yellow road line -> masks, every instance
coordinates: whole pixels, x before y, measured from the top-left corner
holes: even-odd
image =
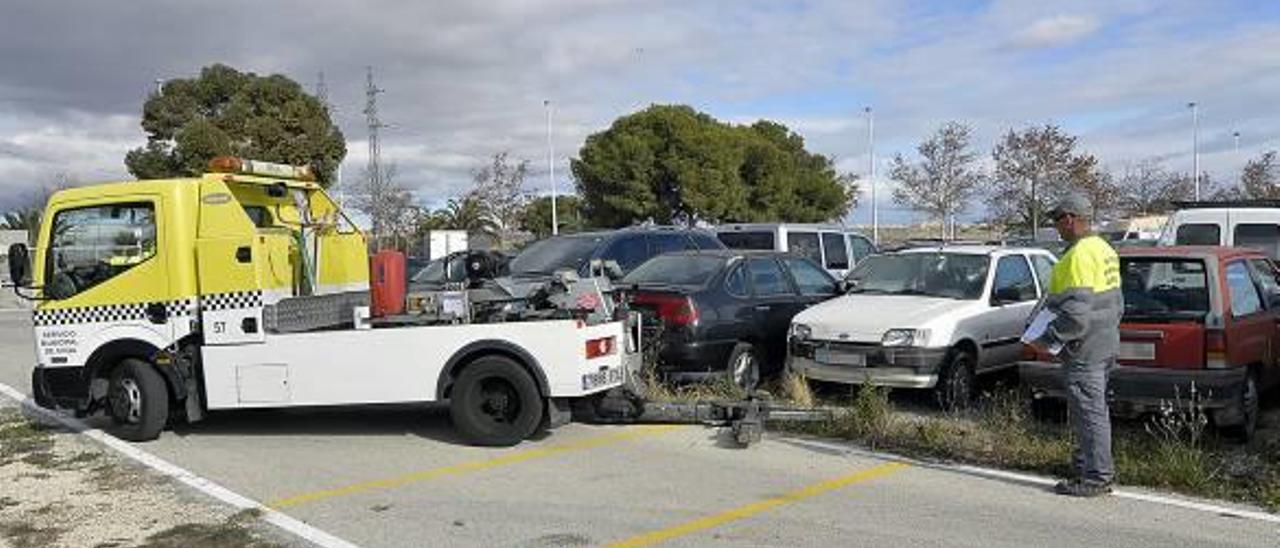
[[[673,425],[638,426],[619,433],[588,438],[576,441],[519,451],[484,460],[471,461],[383,479],[364,482],[342,487],[310,492],[270,502],[267,506],[279,509],[330,498],[377,490],[388,489],[447,476],[455,476],[580,450],[584,450],[669,431],[679,427]]]
[[[792,503],[853,484],[885,476],[909,466],[897,462],[883,464],[875,467],[807,486],[779,496],[725,511],[668,528],[644,534],[608,545],[614,548],[628,548],[652,545],[730,522],[746,518],[788,503]]]

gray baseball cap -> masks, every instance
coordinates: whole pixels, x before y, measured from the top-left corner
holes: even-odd
[[[1050,216],[1055,218],[1063,214],[1070,214],[1079,217],[1088,217],[1092,211],[1090,200],[1083,194],[1075,191],[1063,195],[1049,212]]]

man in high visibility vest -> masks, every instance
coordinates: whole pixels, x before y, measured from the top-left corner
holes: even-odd
[[[1111,425],[1106,395],[1108,370],[1115,365],[1119,347],[1119,324],[1124,309],[1120,285],[1119,260],[1113,248],[1102,238],[1092,233],[1090,226],[1090,202],[1082,195],[1073,193],[1064,197],[1050,212],[1059,235],[1070,244],[1052,270],[1045,307],[1056,316],[1038,342],[1061,358],[1072,426],[1077,436],[1079,445],[1074,456],[1075,477],[1058,483],[1054,492],[1066,495],[1089,497],[1109,494],[1114,478],[1114,467],[1111,448]]]

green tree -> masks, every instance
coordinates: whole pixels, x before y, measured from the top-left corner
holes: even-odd
[[[901,154],[894,156],[890,177],[898,183],[893,193],[895,203],[925,212],[939,219],[942,235],[945,239],[948,219],[963,211],[981,184],[986,180],[986,176],[973,165],[978,154],[970,148],[971,127],[955,122],[947,122],[917,146],[917,151],[921,159],[918,164],[910,162]]]
[[[333,181],[336,169],[347,152],[342,132],[333,123],[326,107],[294,81],[282,75],[260,76],[253,73],[243,73],[225,65],[216,64],[203,69],[198,78],[165,80],[161,92],[152,94],[144,104],[141,124],[148,137],[147,145],[128,151],[124,162],[131,173],[140,179],[196,175],[205,171],[209,159],[220,154],[313,167],[319,183],[327,187]]]
[[[988,211],[994,221],[1007,227],[1030,228],[1033,234],[1036,227],[1043,226],[1047,211],[1061,196],[1070,191],[1083,191],[1093,199],[1096,218],[1105,211],[1114,200],[1114,187],[1098,167],[1096,158],[1089,154],[1076,151],[1077,137],[1066,134],[1057,125],[1048,124],[1019,131],[1009,131],[996,146],[992,154],[995,165],[994,177],[987,198]]]
[[[493,236],[498,233],[499,227],[490,214],[480,202],[473,198],[464,197],[460,199],[452,199],[448,201],[446,206],[433,214],[437,219],[431,222],[442,229],[464,230],[472,234],[480,234]]]
[[[549,196],[542,196],[531,200],[526,204],[519,217],[519,228],[533,234],[539,239],[545,238],[551,235],[551,200]],[[586,228],[582,207],[582,201],[579,197],[570,195],[557,196],[556,203],[557,220],[560,234],[579,232]]]
[[[837,174],[829,158],[807,152],[801,137],[780,124],[764,121],[748,126],[726,124],[686,106],[657,106],[617,119],[609,129],[589,136],[571,167],[586,217],[591,225],[610,227],[650,220],[661,224],[771,220],[784,221],[817,221],[837,218],[847,212],[857,191],[852,178]]]

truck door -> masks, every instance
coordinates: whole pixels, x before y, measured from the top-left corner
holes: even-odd
[[[262,238],[257,235],[255,225],[239,202],[232,195],[224,184],[202,183],[200,213],[200,230],[196,245],[196,253],[201,321],[205,344],[212,345],[259,343],[264,341],[262,280],[259,266],[265,261],[266,247]]]
[[[189,323],[188,302],[174,297],[170,285],[173,235],[164,230],[161,199],[145,196],[122,196],[107,202],[96,200],[91,203],[71,202],[58,204],[51,209],[52,221],[47,227],[37,259],[45,301],[38,303],[34,315],[38,361],[45,366],[82,366],[105,331],[112,330],[114,338],[128,337],[146,341],[161,349],[174,341],[176,322]]]

